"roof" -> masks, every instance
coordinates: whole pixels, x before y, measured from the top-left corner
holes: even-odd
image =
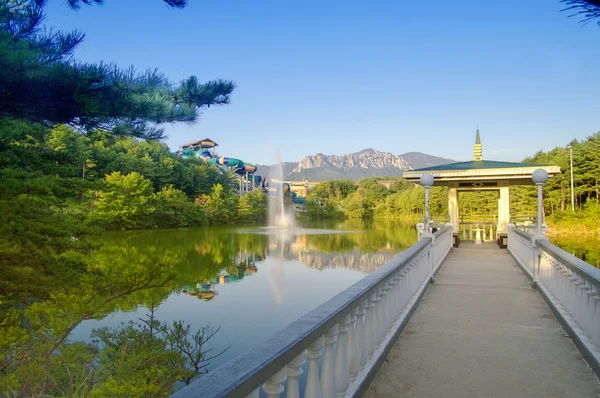
[[[490,189],[499,186],[498,184],[518,185],[529,185],[533,184],[531,176],[534,170],[541,168],[547,171],[550,177],[560,173],[560,167],[556,165],[536,164],[483,160],[479,161],[470,161],[447,164],[412,170],[408,170],[403,173],[403,178],[413,182],[418,183],[420,178],[423,174],[431,174],[435,179],[435,185],[460,187],[481,186],[485,186]]]
[[[515,162],[494,161],[486,160],[480,161],[470,161],[447,164],[423,168],[411,170],[408,172],[443,171],[475,170],[488,169],[524,168],[539,167],[550,167],[555,165],[543,164],[531,164]]]
[[[195,149],[199,147],[200,148],[212,148],[218,146],[218,144],[208,138],[205,138],[205,139],[192,142],[180,146],[181,149],[193,148]]]

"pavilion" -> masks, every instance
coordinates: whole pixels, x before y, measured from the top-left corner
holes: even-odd
[[[448,186],[448,206],[449,218],[455,233],[459,233],[459,192],[470,191],[499,191],[498,206],[498,219],[497,232],[507,232],[507,226],[510,221],[510,203],[509,198],[511,186],[522,185],[534,185],[532,178],[533,171],[540,168],[546,170],[551,177],[561,172],[559,166],[543,164],[529,164],[513,162],[483,160],[482,153],[482,147],[479,129],[477,129],[474,150],[474,160],[448,164],[412,170],[403,173],[403,177],[411,182],[418,183],[422,174],[431,174],[434,178],[434,186]]]

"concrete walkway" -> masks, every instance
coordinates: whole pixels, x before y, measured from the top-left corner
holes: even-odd
[[[457,249],[453,249],[429,290],[366,393],[365,397],[594,397],[600,396],[599,381],[582,357],[575,345],[562,329],[547,305],[535,290],[529,287],[529,282],[508,252],[493,244],[477,245],[464,243]]]

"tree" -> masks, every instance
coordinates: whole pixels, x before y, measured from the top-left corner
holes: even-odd
[[[104,0],[67,0],[68,4],[74,9],[79,9],[82,4],[89,5],[94,3],[97,4],[103,4]],[[187,6],[187,0],[162,0],[169,6],[175,8],[183,8]],[[48,0],[35,0],[38,5],[42,5]]]
[[[569,11],[574,12],[569,16],[577,16],[582,17],[581,23],[586,24],[600,18],[600,0],[560,0],[568,6],[562,11]],[[600,20],[596,23],[600,26]]]
[[[211,192],[206,201],[206,210],[212,224],[223,224],[230,223],[236,220],[237,217],[238,197],[233,191],[227,190],[220,184],[215,184],[212,189]]]
[[[243,195],[239,200],[238,211],[239,221],[247,223],[257,223],[265,220],[267,209],[267,197],[265,193],[260,190],[254,190]]]
[[[97,221],[109,228],[138,228],[150,225],[151,215],[157,210],[152,200],[152,186],[151,182],[138,173],[134,172],[124,175],[119,172],[115,172],[105,177],[105,187],[92,194],[94,198],[94,212],[91,214],[92,220]]]
[[[201,226],[205,221],[205,214],[203,208],[192,203],[183,192],[176,189],[171,185],[164,188],[159,192],[154,195],[156,210],[154,216],[155,225],[162,228],[177,227]]]
[[[117,134],[148,138],[162,138],[164,134],[161,124],[177,122],[194,122],[203,108],[215,105],[228,104],[235,86],[233,82],[221,80],[200,83],[194,75],[175,86],[164,75],[157,71],[138,72],[132,68],[123,70],[114,65],[102,63],[94,64],[72,61],[73,51],[84,39],[84,33],[46,30],[42,27],[44,1],[14,0],[0,3],[0,71],[0,118],[17,118],[50,125],[58,123],[69,124],[87,129],[96,128]],[[82,2],[70,0],[75,7]],[[81,0],[86,4],[92,1]]]

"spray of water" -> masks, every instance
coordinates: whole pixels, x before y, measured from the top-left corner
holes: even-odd
[[[279,182],[274,184],[277,191],[274,195],[269,195],[268,222],[270,227],[287,228],[295,227],[295,219],[293,210],[286,208],[285,201],[285,192],[283,192],[283,170],[280,151],[276,149],[275,154],[276,162],[275,171],[272,177],[273,179]]]

